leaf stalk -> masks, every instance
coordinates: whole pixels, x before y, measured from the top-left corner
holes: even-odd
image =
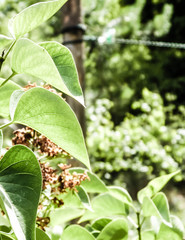
[[[0,84],[0,88],[4,85],[15,75],[17,74],[15,73],[14,71],[11,75]]]
[[[10,122],[0,126],[0,130],[12,124],[13,122],[12,121]]]

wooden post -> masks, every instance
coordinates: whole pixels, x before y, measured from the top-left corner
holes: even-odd
[[[68,2],[61,8],[62,22],[63,44],[69,48],[73,55],[76,64],[79,77],[79,80],[83,91],[84,93],[85,87],[84,75],[83,58],[83,40],[82,40],[84,32],[84,28],[82,24],[81,9],[81,1],[79,0],[68,0]],[[85,137],[86,128],[85,125],[85,114],[84,107],[76,101],[73,99],[69,97],[67,97],[67,101],[70,105],[76,114],[81,126]]]

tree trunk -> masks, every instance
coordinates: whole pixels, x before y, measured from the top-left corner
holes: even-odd
[[[85,87],[84,75],[83,58],[83,41],[82,41],[84,30],[82,26],[81,7],[81,1],[79,0],[70,0],[61,8],[62,14],[62,23],[63,43],[64,45],[69,48],[73,55],[76,64],[79,77],[79,80],[83,91],[84,93]],[[76,114],[81,126],[85,137],[85,116],[84,107],[75,100],[70,97],[67,97],[67,101],[70,105]]]

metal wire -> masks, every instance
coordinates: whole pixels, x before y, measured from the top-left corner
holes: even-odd
[[[185,49],[185,44],[183,43],[166,42],[156,41],[143,40],[127,39],[115,39],[115,42],[123,44],[138,45],[152,46],[156,47],[171,48],[181,49]]]
[[[158,41],[142,40],[130,39],[110,38],[91,36],[84,36],[83,40],[89,42],[87,41],[91,42],[95,41],[99,43],[100,45],[107,44],[116,44],[114,43],[122,44],[137,45],[141,45],[157,47],[166,48],[181,49],[185,49],[185,43],[166,42]]]

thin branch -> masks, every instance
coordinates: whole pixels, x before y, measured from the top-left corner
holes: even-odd
[[[5,61],[11,50],[15,44],[16,42],[16,40],[14,40],[5,54],[3,58],[4,58],[4,62]]]
[[[141,227],[140,218],[140,214],[141,213],[137,212],[137,218],[138,226],[137,230],[138,232],[138,236],[139,238],[137,239],[142,240],[141,233]]]
[[[0,130],[12,124],[14,122],[12,121],[10,122],[0,126]]]
[[[10,76],[1,83],[0,86],[1,87],[7,83],[15,74],[16,76],[16,73],[14,71]]]

